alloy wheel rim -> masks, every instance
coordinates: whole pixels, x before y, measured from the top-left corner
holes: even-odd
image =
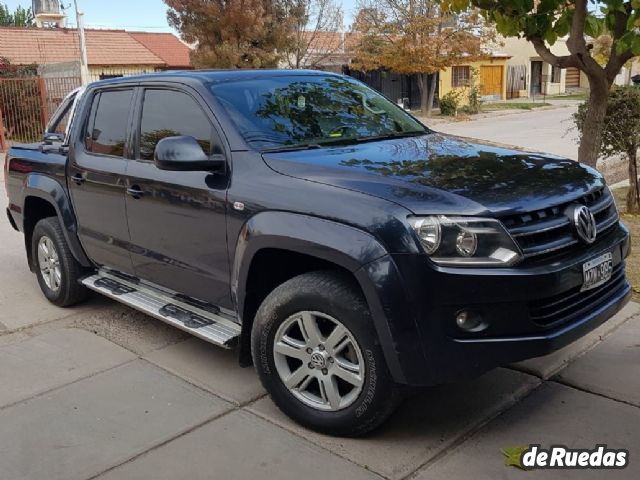
[[[301,311],[291,316],[281,324],[275,335],[273,352],[276,369],[282,382],[292,395],[309,407],[324,411],[337,411],[347,408],[355,402],[364,387],[365,373],[365,364],[361,350],[353,335],[340,321],[328,315],[313,311]]]
[[[46,236],[42,236],[38,242],[37,253],[38,261],[41,275],[47,287],[53,291],[59,290],[61,283],[61,270],[58,252],[57,251],[51,239]]]

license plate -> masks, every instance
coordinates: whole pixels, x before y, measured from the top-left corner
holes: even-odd
[[[583,264],[583,284],[581,291],[589,290],[597,287],[607,282],[611,278],[613,266],[611,253],[606,253]]]

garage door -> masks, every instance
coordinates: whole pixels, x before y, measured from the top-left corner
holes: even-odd
[[[503,83],[503,66],[480,66],[480,83],[481,95],[484,97],[489,97],[495,99],[502,99]]]
[[[578,88],[580,85],[580,70],[574,67],[570,67],[566,69],[566,78],[565,83],[567,88]]]

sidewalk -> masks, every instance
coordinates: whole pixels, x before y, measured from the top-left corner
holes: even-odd
[[[593,334],[554,355],[493,371],[473,381],[424,390],[409,398],[386,426],[365,439],[332,438],[307,431],[284,417],[266,396],[252,369],[238,368],[234,352],[224,351],[194,338],[179,340],[168,327],[156,333],[157,321],[109,304],[102,319],[106,324],[100,336],[84,328],[86,312],[0,336],[0,444],[2,479],[158,479],[335,478],[443,478],[522,478],[526,473],[504,466],[501,448],[531,443],[560,444],[589,448],[599,443],[632,451],[628,470],[607,472],[608,478],[637,478],[640,473],[640,394],[640,305],[632,304]],[[107,340],[113,331],[126,331],[132,318],[136,319],[140,334],[125,339],[116,335]],[[584,471],[557,471],[542,478],[582,478]],[[145,343],[146,333],[157,339],[153,344]],[[112,308],[125,310],[116,316]],[[97,307],[91,314],[101,316]]]

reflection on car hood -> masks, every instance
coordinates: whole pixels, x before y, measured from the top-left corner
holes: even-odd
[[[568,159],[502,148],[461,138],[434,133],[418,137],[395,139],[345,146],[290,152],[267,153],[262,156],[272,169],[283,174],[349,189],[384,198],[402,205],[415,213],[441,213],[478,214],[490,212],[494,214],[530,211],[573,200],[603,185],[602,177],[597,171]]]

